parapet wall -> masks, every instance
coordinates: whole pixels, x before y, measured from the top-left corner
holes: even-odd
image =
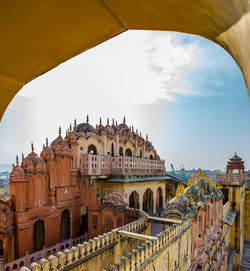
[[[156,270],[188,270],[191,265],[191,223],[190,219],[184,221],[178,225],[174,224],[169,228],[157,234],[156,239],[151,241],[147,241],[134,249],[124,257],[116,261],[114,265],[110,265],[106,271],[113,271],[117,270],[121,271]]]
[[[132,222],[126,225],[99,236],[77,245],[56,254],[50,256],[46,259],[42,258],[39,263],[33,263],[30,265],[30,269],[26,267],[23,267],[19,270],[26,271],[30,270],[34,271],[43,270],[41,271],[56,270],[71,270],[75,268],[80,266],[80,270],[93,270],[98,271],[108,267],[108,265],[114,263],[114,259],[122,257],[123,251],[127,254],[126,249],[133,246],[137,246],[134,243],[130,244],[128,238],[121,238],[121,235],[117,232],[120,230],[132,232],[137,232],[147,234],[147,222],[145,218]]]

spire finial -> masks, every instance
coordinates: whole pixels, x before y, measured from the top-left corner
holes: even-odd
[[[134,126],[132,124],[132,131],[134,131]]]
[[[12,170],[13,170],[15,166],[13,162],[12,165]]]
[[[109,118],[107,118],[107,125],[109,125]]]
[[[124,115],[123,122],[125,125],[126,121],[125,116]]]
[[[102,120],[100,116],[100,126],[102,124]]]
[[[138,129],[136,129],[136,134],[138,134]]]
[[[112,125],[114,125],[114,118],[112,118]]]
[[[89,116],[87,114],[87,117],[86,122],[89,123]]]
[[[48,147],[48,137],[46,137],[46,147]]]
[[[117,128],[118,126],[117,120],[115,124],[116,126]]]
[[[24,154],[22,152],[22,162],[24,159]]]
[[[78,125],[76,123],[76,119],[74,119],[74,126]]]
[[[59,136],[61,136],[61,126],[59,126]]]
[[[72,126],[70,122],[70,132],[72,132]]]
[[[19,163],[18,154],[17,156],[16,154],[16,164],[18,167]]]
[[[140,137],[142,135],[141,131],[140,133]]]
[[[32,141],[31,144],[31,151],[34,152],[34,146]]]
[[[146,135],[146,141],[148,141],[148,135]]]

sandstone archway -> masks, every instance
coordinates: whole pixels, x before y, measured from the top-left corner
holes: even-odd
[[[6,108],[15,95],[25,84],[67,60],[129,29],[175,31],[199,35],[211,40],[218,44],[231,54],[239,66],[243,73],[248,89],[250,89],[250,52],[248,44],[250,43],[250,14],[248,0],[211,0],[193,1],[181,0],[177,1],[167,0],[123,0],[119,1],[111,0],[90,0],[73,2],[68,0],[60,1],[51,1],[47,0],[39,1],[26,0],[22,1],[16,0],[12,1],[1,1],[0,6],[2,13],[0,27],[1,36],[0,41],[0,119]]]

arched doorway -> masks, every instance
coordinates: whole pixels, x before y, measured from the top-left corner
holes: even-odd
[[[143,210],[148,213],[148,214],[153,215],[153,194],[152,190],[148,188],[144,194],[143,197]]]
[[[132,152],[128,147],[125,152],[125,156],[132,157]]]
[[[36,251],[41,250],[45,244],[45,227],[44,222],[43,220],[39,220],[35,222],[33,228],[33,250]]]
[[[119,149],[119,156],[123,156],[123,148],[121,146]]]
[[[62,212],[61,217],[61,241],[66,240],[70,238],[70,214],[69,210],[66,209]]]
[[[140,208],[139,203],[139,194],[135,191],[134,191],[130,194],[129,199],[129,207],[132,208],[138,209]]]
[[[12,234],[11,234],[8,239],[8,262],[13,261],[14,259],[14,239]]]
[[[92,144],[88,146],[88,154],[92,154],[96,155],[97,154],[97,150],[95,145]]]
[[[112,142],[111,147],[111,156],[114,156],[114,144]]]
[[[0,259],[4,258],[4,249],[3,242],[0,238]]]
[[[156,209],[157,215],[160,215],[161,210],[162,212],[163,204],[163,192],[161,187],[160,186],[157,190],[157,196],[156,205]]]

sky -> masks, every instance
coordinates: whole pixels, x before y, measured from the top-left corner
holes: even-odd
[[[9,164],[15,161],[16,154],[21,155],[22,151],[26,157],[30,151],[30,143],[34,142],[35,152],[40,153],[47,137],[52,141],[57,137],[59,125],[64,132],[76,118],[77,123],[85,122],[88,113],[92,126],[99,122],[99,117],[105,124],[108,117],[121,123],[125,115],[127,124],[142,132],[143,137],[147,134],[160,155],[166,162],[166,166],[169,170],[171,162],[177,170],[183,166],[187,169],[195,168],[212,169],[224,169],[227,161],[235,152],[245,160],[246,169],[250,169],[250,111],[249,100],[243,77],[237,65],[229,54],[222,48],[210,41],[198,36],[172,32],[128,31],[93,48],[69,60],[25,85],[15,97],[7,109],[0,124],[0,164]]]

